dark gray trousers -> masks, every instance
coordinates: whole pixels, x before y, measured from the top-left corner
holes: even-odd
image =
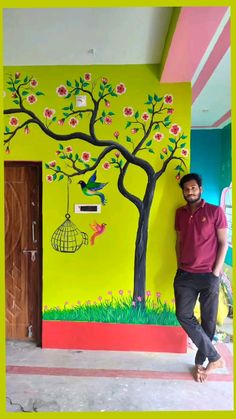
[[[198,349],[195,359],[195,364],[199,364],[202,365],[207,357],[210,363],[219,360],[220,356],[212,343],[215,332],[219,298],[219,289],[220,279],[210,272],[204,273],[191,273],[178,269],[174,281],[174,285],[176,309],[176,317],[181,325]],[[198,296],[199,296],[201,318],[201,322],[200,324],[194,315],[194,309]]]

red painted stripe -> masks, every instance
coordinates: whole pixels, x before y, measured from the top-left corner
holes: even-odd
[[[88,369],[52,367],[43,367],[23,366],[19,366],[9,365],[6,370],[7,374],[26,375],[60,376],[96,377],[111,378],[117,377],[122,378],[152,379],[173,380],[193,380],[191,373],[183,372],[173,372],[151,371],[126,370],[106,369]],[[208,381],[232,381],[232,374],[212,374],[208,376]]]
[[[6,369],[7,374],[12,374],[55,376],[67,376],[90,377],[103,377],[109,378],[120,377],[127,378],[148,379],[171,380],[194,380],[190,372],[175,372],[135,370],[104,369],[69,368],[57,367],[23,366],[8,365]],[[228,372],[227,374],[219,373],[213,373],[208,376],[207,381],[211,381],[228,382],[233,381],[233,357],[227,346],[221,343],[217,343],[216,347],[221,356],[224,358]]]
[[[230,45],[230,21],[228,21],[223,30],[216,44],[208,58],[193,87],[192,92],[192,103],[194,103],[196,99],[202,90],[213,73],[224,55],[227,51]]]

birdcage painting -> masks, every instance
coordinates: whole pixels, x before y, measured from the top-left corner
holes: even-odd
[[[69,213],[69,185],[70,181],[68,177],[67,190],[67,212],[65,215],[65,221],[56,229],[51,238],[51,244],[54,250],[65,253],[74,253],[79,250],[82,245],[88,245],[88,235],[84,232],[80,231],[78,227],[70,220],[71,216]]]
[[[51,241],[52,247],[57,251],[67,253],[73,253],[80,249],[82,244],[87,245],[88,243],[88,237],[86,233],[80,231],[78,227],[70,220],[70,214],[67,213],[65,216],[66,220],[56,229],[52,236]]]

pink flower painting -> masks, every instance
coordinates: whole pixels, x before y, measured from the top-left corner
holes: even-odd
[[[24,130],[24,134],[28,135],[30,132],[30,130],[28,126],[25,126]]]
[[[46,178],[49,183],[53,182],[53,176],[51,175],[47,175]]]
[[[150,115],[146,112],[144,112],[141,117],[144,121],[147,121],[150,117]]]
[[[36,87],[38,85],[38,81],[36,79],[32,79],[30,83],[31,88],[32,87]]]
[[[90,81],[91,79],[91,73],[85,73],[84,76],[84,78],[86,81]]]
[[[190,152],[186,149],[182,149],[181,154],[182,156],[187,157],[189,153]]]
[[[57,96],[63,97],[67,96],[68,92],[67,88],[63,85],[58,86],[56,89],[56,93],[59,95]]]
[[[153,139],[159,142],[164,138],[164,134],[160,132],[158,132],[154,134]]]
[[[16,117],[11,117],[9,121],[9,124],[12,126],[16,126],[14,127],[18,126],[19,122],[19,119]]]
[[[104,163],[102,167],[106,170],[110,169],[110,167],[111,167],[109,162],[104,162]]]
[[[164,103],[167,104],[172,104],[173,102],[173,96],[169,94],[166,94],[164,97]]]
[[[133,116],[134,112],[133,108],[131,107],[125,107],[123,110],[123,114],[125,117],[129,117]]]
[[[112,124],[112,118],[110,116],[106,116],[104,119],[104,123],[108,125]]]
[[[44,117],[48,119],[52,119],[53,115],[55,114],[55,110],[53,109],[45,108],[43,113]]]
[[[170,129],[169,132],[175,136],[177,136],[181,130],[181,127],[179,125],[175,124],[173,124]]]
[[[92,155],[88,152],[83,152],[81,158],[83,161],[88,162],[90,160],[91,156]]]
[[[77,126],[79,122],[77,118],[71,117],[73,118],[70,118],[69,122],[68,122],[70,126],[74,128],[75,127]]]
[[[120,95],[125,93],[126,92],[126,88],[124,84],[122,83],[120,83],[120,84],[116,86],[116,93]]]
[[[106,85],[108,82],[109,81],[108,78],[104,77],[103,76],[101,80],[104,85]]]
[[[27,96],[27,100],[29,104],[35,104],[33,103],[37,102],[37,97],[33,94]]]
[[[113,135],[117,140],[120,134],[119,131],[115,131],[113,134]]]

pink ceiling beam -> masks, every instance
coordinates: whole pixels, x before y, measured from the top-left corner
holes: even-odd
[[[227,7],[182,7],[179,17],[169,50],[168,54],[161,77],[161,82],[169,83],[174,82],[190,82],[206,50],[227,10]]]
[[[226,113],[211,126],[213,127],[218,127],[226,121],[231,118],[231,111],[229,111]]]
[[[213,73],[230,46],[230,22],[228,21],[223,30],[216,44],[208,58],[193,87],[192,92],[192,103],[194,103],[196,99]]]

